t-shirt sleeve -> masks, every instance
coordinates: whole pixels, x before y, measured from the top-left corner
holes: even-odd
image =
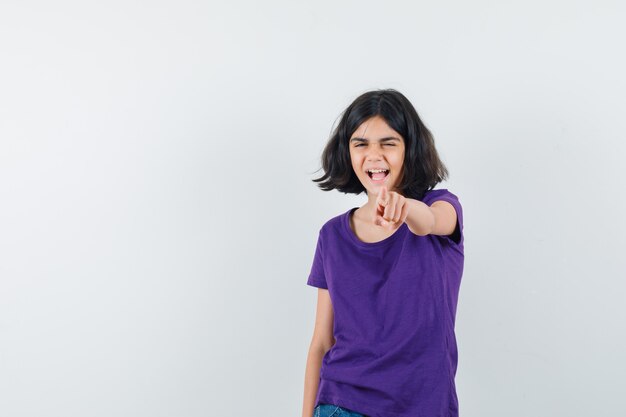
[[[322,231],[320,230],[318,237],[317,244],[309,276],[307,281],[307,285],[319,288],[328,289],[326,278],[324,271],[324,257],[323,246]]]
[[[446,189],[445,191],[433,197],[427,204],[430,206],[436,201],[442,200],[450,203],[455,209],[457,216],[457,223],[455,229],[451,235],[441,236],[440,234],[438,237],[450,243],[454,246],[462,246],[464,242],[463,223],[463,213],[462,206],[457,196]]]

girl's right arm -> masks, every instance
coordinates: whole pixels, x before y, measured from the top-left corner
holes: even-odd
[[[313,335],[310,345],[308,355],[305,374],[304,389],[304,397],[302,413],[302,417],[312,417],[319,384],[320,371],[323,357],[328,350],[334,345],[335,341],[333,331],[334,313],[328,289],[318,288],[318,293],[316,317]]]

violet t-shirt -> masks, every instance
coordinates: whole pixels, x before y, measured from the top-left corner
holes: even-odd
[[[427,191],[421,201],[430,206],[434,201],[443,200],[453,204],[457,214],[456,230],[449,236],[430,235],[420,236],[412,233],[405,222],[388,238],[374,243],[362,242],[350,228],[350,217],[357,206],[327,221],[320,229],[313,262],[307,284],[315,287],[328,289],[334,311],[334,335],[336,342],[323,358],[315,406],[321,403],[333,404],[373,417],[458,417],[458,403],[455,384],[457,364],[457,347],[454,329],[457,302],[464,261],[462,208],[457,196],[445,189]]]

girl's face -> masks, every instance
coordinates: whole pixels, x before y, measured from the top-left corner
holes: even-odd
[[[384,183],[389,191],[398,191],[395,187],[400,183],[402,174],[405,149],[404,138],[389,126],[381,116],[374,116],[362,123],[351,136],[349,146],[352,168],[367,191],[369,195],[377,195],[381,187]],[[382,174],[367,172],[375,168],[387,170],[387,172]]]

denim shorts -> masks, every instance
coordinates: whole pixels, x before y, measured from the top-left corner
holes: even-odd
[[[313,417],[369,417],[346,408],[330,404],[321,404],[314,408]]]

